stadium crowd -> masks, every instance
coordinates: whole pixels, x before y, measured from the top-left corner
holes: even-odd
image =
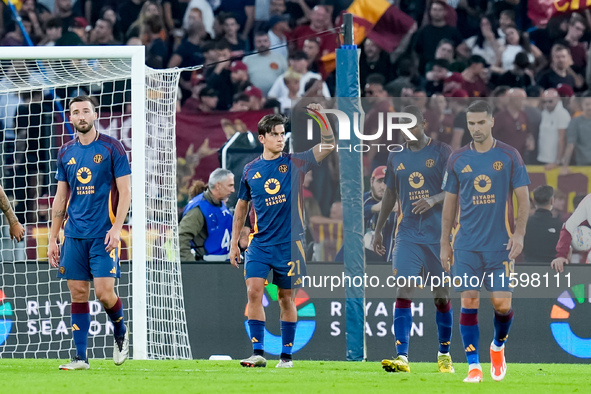
[[[360,92],[366,99],[366,128],[378,123],[379,113],[411,104],[419,105],[424,111],[428,136],[449,143],[455,150],[472,140],[466,125],[465,110],[471,97],[493,97],[495,124],[493,136],[519,150],[526,164],[543,166],[546,171],[560,166],[561,174],[568,174],[572,165],[591,166],[591,138],[587,137],[591,124],[591,69],[588,45],[590,40],[591,10],[572,13],[557,13],[544,24],[536,26],[528,16],[528,2],[524,0],[396,0],[401,22],[392,26],[400,37],[395,48],[385,49],[382,40],[367,38],[360,44]],[[146,65],[155,68],[203,66],[199,71],[183,71],[179,85],[179,111],[196,114],[224,111],[237,112],[270,108],[289,116],[293,102],[308,97],[324,97],[326,106],[335,95],[335,72],[324,58],[338,48],[340,16],[354,1],[348,0],[20,0],[18,13],[32,43],[39,46],[92,45],[146,45]],[[338,159],[333,154],[307,182],[305,200],[313,202],[315,215],[306,222],[320,224],[343,214],[334,213],[339,197],[338,186],[326,193],[327,185],[338,183]],[[0,1],[0,46],[27,45],[27,40],[9,7]],[[365,155],[366,191],[378,180],[374,170],[386,163],[385,152]],[[25,129],[4,113],[2,128]],[[555,190],[554,212],[565,197]],[[20,97],[20,105],[35,101],[32,97]],[[563,212],[554,215],[566,221],[566,207],[563,201]],[[191,180],[187,179],[179,188],[188,189]],[[49,131],[37,126],[39,136]],[[294,143],[296,150],[310,147]],[[22,214],[26,207],[17,208],[17,215]],[[45,112],[28,106],[28,111]],[[188,200],[185,194],[180,210]],[[29,167],[27,175],[36,170]],[[373,193],[372,201],[379,201]]]

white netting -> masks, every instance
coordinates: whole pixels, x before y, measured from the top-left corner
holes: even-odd
[[[2,216],[0,266],[0,358],[34,357],[69,358],[73,347],[70,325],[70,298],[66,282],[56,279],[56,270],[50,268],[47,259],[47,241],[49,232],[51,196],[55,195],[55,161],[59,147],[72,138],[72,131],[64,110],[70,98],[82,94],[89,94],[98,100],[99,119],[95,124],[98,131],[121,140],[131,160],[146,160],[146,192],[145,205],[137,201],[132,203],[136,209],[146,209],[146,238],[144,243],[134,247],[146,248],[147,293],[145,302],[147,318],[141,325],[147,327],[147,358],[191,358],[185,318],[177,235],[175,172],[175,118],[178,72],[146,70],[146,98],[144,108],[146,123],[146,143],[144,151],[132,152],[131,103],[131,59],[72,59],[67,60],[0,60],[0,142],[2,185],[14,207],[18,218],[26,226],[26,239],[18,244],[9,240],[7,223]],[[133,283],[131,269],[132,247],[131,220],[125,224],[122,234],[121,277],[117,290],[124,303],[127,321],[131,331],[132,355],[134,343]],[[91,324],[88,353],[91,358],[111,357],[112,341],[112,324],[91,292]]]

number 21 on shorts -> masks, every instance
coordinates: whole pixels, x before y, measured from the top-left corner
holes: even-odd
[[[288,273],[288,276],[294,276],[294,271],[296,268],[297,266],[297,275],[300,275],[300,260],[296,260],[295,262],[293,261],[289,261],[288,263],[288,267],[289,265],[290,269]]]

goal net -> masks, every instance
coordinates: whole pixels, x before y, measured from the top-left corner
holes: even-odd
[[[55,178],[57,153],[60,147],[76,135],[69,122],[68,105],[70,99],[83,93],[96,99],[99,118],[95,123],[98,132],[115,137],[123,143],[132,166],[132,206],[121,235],[121,276],[116,289],[124,304],[126,320],[131,333],[130,342],[133,357],[137,359],[191,358],[184,307],[177,227],[175,117],[179,72],[175,70],[153,70],[145,67],[143,47],[98,47],[52,48],[9,48],[0,54],[0,162],[2,185],[20,221],[26,228],[26,238],[18,243],[10,240],[7,222],[4,216],[0,219],[0,358],[71,358],[73,349],[70,318],[70,297],[66,281],[57,279],[57,272],[48,265],[47,252],[52,203],[57,184]],[[112,357],[113,327],[92,291],[90,298],[91,318],[88,353],[89,358],[108,358]]]

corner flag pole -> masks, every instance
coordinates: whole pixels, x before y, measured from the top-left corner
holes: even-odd
[[[341,197],[344,213],[343,217],[344,237],[343,241],[344,249],[344,266],[345,274],[351,278],[356,277],[363,277],[365,270],[365,265],[363,237],[363,182],[362,153],[355,151],[355,147],[360,143],[360,139],[350,130],[351,140],[339,140],[338,144],[339,150]],[[354,43],[353,30],[353,14],[343,14],[344,43],[336,52],[336,88],[338,109],[348,115],[352,129],[355,121],[354,113],[362,114],[359,89],[359,67],[357,47]],[[347,348],[346,359],[350,361],[362,361],[366,359],[365,350],[365,288],[361,287],[355,287],[352,280],[345,289],[346,299],[346,344]]]

